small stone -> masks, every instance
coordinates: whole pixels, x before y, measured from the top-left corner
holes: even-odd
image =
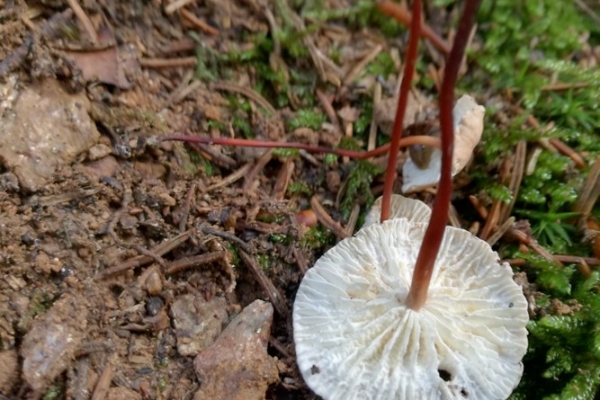
[[[59,375],[65,371],[72,363],[75,358],[75,353],[81,346],[87,326],[88,307],[85,297],[66,294],[56,301],[43,317],[35,320],[25,336],[19,353],[23,359],[22,376],[25,382],[30,385],[33,390],[41,392]]]
[[[180,297],[175,300],[171,306],[171,314],[173,318],[177,340],[177,348],[180,355],[187,356],[192,356],[211,345],[221,332],[228,317],[226,309],[227,305],[225,299],[221,297],[213,297],[210,301],[206,301],[203,297],[189,294]]]
[[[194,400],[264,400],[268,386],[279,381],[279,376],[276,359],[268,355],[267,348],[273,317],[273,308],[271,304],[260,300],[256,300],[248,306],[229,324],[213,345],[199,353],[194,362],[195,371],[201,384],[201,389],[195,393]]]
[[[112,153],[112,149],[108,146],[106,144],[100,143],[91,147],[88,151],[88,159],[92,161],[98,160],[107,156],[111,154]]]
[[[158,197],[161,202],[163,206],[172,207],[176,205],[177,203],[177,201],[167,193],[160,193],[158,196]]]
[[[0,115],[0,160],[7,170],[18,177],[21,188],[32,193],[43,188],[52,177],[58,167],[70,164],[77,159],[79,154],[86,151],[97,142],[100,136],[94,123],[87,113],[90,103],[84,93],[74,95],[67,93],[57,81],[48,79],[26,88],[20,93],[10,108],[12,112],[6,112]]]
[[[154,271],[149,275],[144,284],[144,287],[150,296],[155,296],[161,293],[163,287],[162,282],[161,276],[158,272]]]

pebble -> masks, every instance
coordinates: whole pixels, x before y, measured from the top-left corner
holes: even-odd
[[[268,355],[267,349],[273,317],[273,307],[270,303],[259,300],[255,300],[233,319],[224,331],[212,345],[198,354],[194,362],[195,370],[201,385],[200,389],[195,393],[194,400],[264,400],[266,392],[269,386],[279,381],[279,376],[276,359]]]

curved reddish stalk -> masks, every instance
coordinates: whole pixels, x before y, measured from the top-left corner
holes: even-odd
[[[391,17],[397,21],[410,28],[413,18],[410,12],[402,5],[391,1],[384,0],[377,3],[377,7],[385,14]],[[423,23],[421,25],[421,31],[420,35],[431,42],[436,48],[445,54],[450,53],[450,47],[446,41],[442,38],[432,29],[427,24]]]
[[[396,176],[396,168],[398,151],[399,151],[402,134],[402,127],[410,89],[415,69],[421,25],[421,0],[414,0],[413,5],[413,22],[410,29],[410,37],[405,58],[405,65],[400,90],[399,97],[394,124],[391,137],[390,150],[385,178],[384,187],[382,198],[381,214],[380,221],[382,222],[388,219],[390,214],[390,209],[391,197]]]
[[[314,153],[326,153],[358,159],[365,159],[382,155],[388,152],[390,147],[389,143],[367,152],[341,149],[334,149],[326,147],[306,145],[301,143],[264,141],[248,139],[224,138],[215,138],[178,134],[164,136],[159,138],[160,141],[181,141],[186,142],[246,147],[267,148],[283,148],[304,150]],[[402,138],[399,143],[400,148],[419,144],[438,148],[441,147],[439,138],[421,135]]]
[[[441,177],[431,216],[416,263],[411,285],[407,300],[407,306],[417,312],[425,303],[435,261],[441,245],[447,220],[452,189],[451,171],[454,139],[452,109],[454,94],[454,90],[459,70],[468,40],[481,0],[467,0],[452,48],[446,63],[439,101],[442,150]]]

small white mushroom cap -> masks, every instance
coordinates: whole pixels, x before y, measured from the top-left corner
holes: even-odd
[[[307,385],[325,400],[506,399],[519,382],[523,369],[521,361],[527,349],[527,302],[520,288],[512,279],[512,269],[506,264],[499,265],[497,254],[484,242],[464,230],[448,227],[435,266],[427,301],[417,313],[405,306],[414,267],[427,224],[396,218],[361,229],[355,236],[344,240],[325,254],[306,274],[297,293],[293,313],[294,335],[298,365]]]
[[[428,222],[431,215],[431,209],[426,204],[421,201],[409,198],[392,193],[390,205],[390,214],[389,219],[398,218],[405,218],[414,222]],[[382,201],[382,196],[376,199],[367,215],[361,230],[375,223],[379,223],[381,215]]]
[[[455,137],[454,150],[452,168],[452,176],[458,174],[467,164],[470,159],[474,149],[479,142],[482,135],[485,110],[483,106],[477,104],[471,95],[463,95],[457,102],[453,110],[454,131]],[[430,160],[427,168],[422,169],[417,166],[409,156],[403,167],[403,180],[402,193],[408,193],[418,191],[430,186],[437,184],[439,182],[441,167],[441,149],[433,149],[431,153]]]

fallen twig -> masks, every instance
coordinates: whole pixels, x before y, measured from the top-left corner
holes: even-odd
[[[285,317],[289,314],[288,308],[283,296],[279,292],[270,279],[266,276],[253,256],[250,255],[241,249],[238,253],[240,257],[249,268],[263,289],[267,294],[278,314]]]
[[[206,33],[210,35],[217,36],[219,35],[219,31],[202,20],[198,18],[191,12],[183,8],[180,11],[182,16],[196,27]]]
[[[340,223],[332,219],[322,206],[316,196],[313,196],[310,201],[312,210],[314,211],[316,215],[318,220],[327,228],[333,232],[338,238],[338,240],[343,239],[351,235],[341,226]]]
[[[582,156],[569,146],[560,140],[555,138],[551,138],[550,143],[561,153],[572,159],[575,164],[578,168],[584,168],[586,165],[585,161]]]
[[[202,225],[198,230],[203,233],[209,235],[213,235],[234,243],[238,245],[245,251],[248,253],[253,253],[254,251],[251,245],[234,235],[229,233],[212,227],[207,225]]]
[[[107,269],[98,274],[97,279],[101,280],[109,276],[134,268],[147,264],[153,261],[153,258],[146,255],[138,255],[118,265]],[[151,249],[152,253],[161,256],[171,251],[179,246],[184,242],[188,240],[194,231],[195,230],[189,230],[182,233],[171,239],[165,241]]]
[[[209,192],[218,188],[225,187],[234,182],[235,182],[245,176],[250,170],[252,166],[251,162],[245,164],[240,168],[236,171],[229,175],[225,178],[210,186],[205,189],[204,188],[204,192]]]
[[[256,92],[248,88],[243,87],[230,82],[221,81],[219,82],[212,82],[210,85],[211,88],[215,90],[221,90],[241,94],[247,97],[255,102],[261,106],[268,111],[271,115],[275,115],[276,111],[274,107],[262,96]]]
[[[138,61],[142,67],[153,68],[165,68],[188,67],[192,67],[197,65],[197,57],[183,57],[181,58],[171,58],[167,59],[161,58],[143,58]]]
[[[218,260],[223,258],[226,254],[225,250],[221,251],[217,251],[184,258],[167,263],[165,270],[165,274],[171,275],[182,271],[186,269],[210,263]]]
[[[74,13],[79,20],[82,24],[85,30],[90,38],[91,43],[94,45],[98,43],[98,35],[90,19],[78,2],[77,0],[67,0],[67,2]]]

